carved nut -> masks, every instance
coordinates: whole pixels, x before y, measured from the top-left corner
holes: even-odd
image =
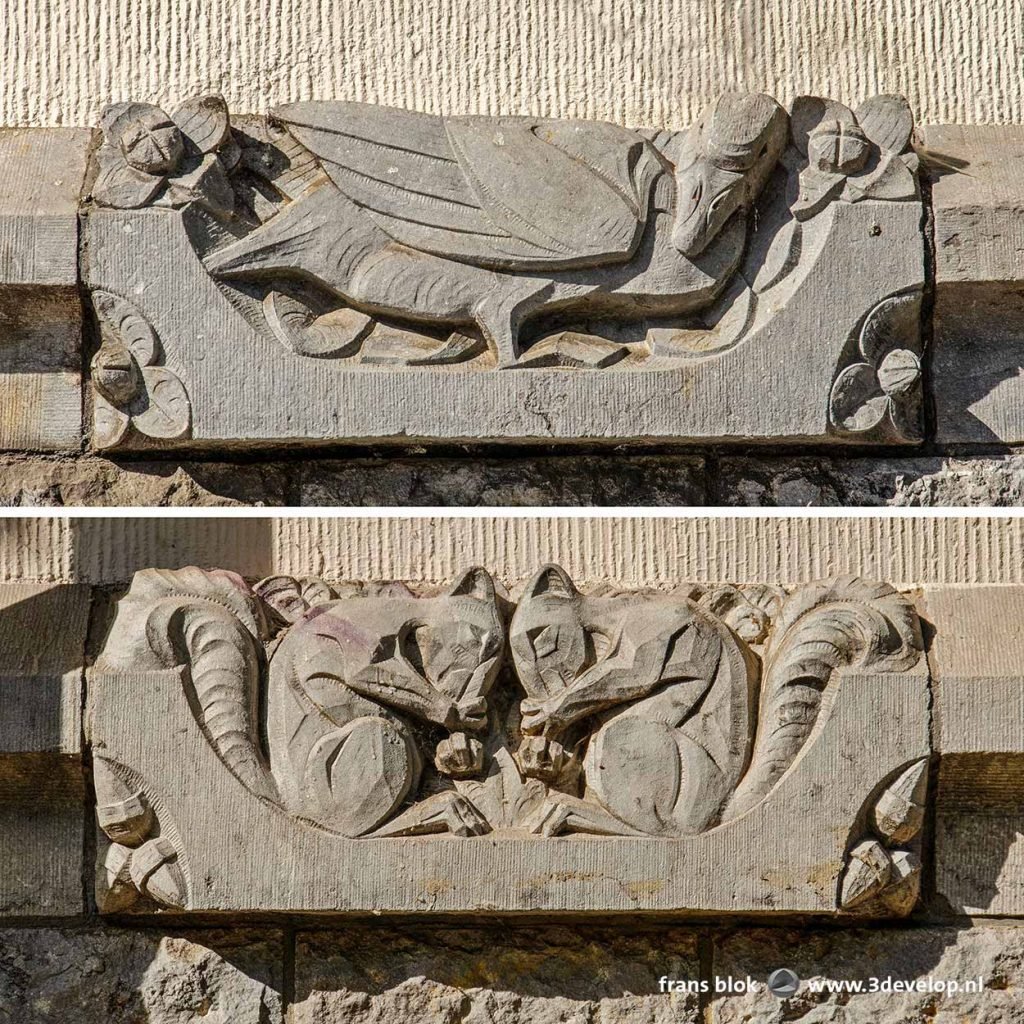
[[[137,170],[156,175],[167,174],[174,170],[184,153],[184,143],[180,130],[169,117],[155,109],[143,111],[125,126],[118,141],[126,162]]]
[[[467,736],[463,733],[455,733],[438,743],[435,756],[435,766],[440,773],[455,778],[465,778],[479,775],[483,770],[484,750],[483,745],[479,740]]]
[[[851,850],[841,886],[840,904],[843,909],[852,909],[876,896],[889,884],[892,874],[892,862],[889,854],[877,841],[870,839],[861,842]]]
[[[877,370],[879,384],[885,394],[891,397],[900,396],[910,393],[915,389],[921,377],[921,367],[919,357],[913,352],[906,349],[896,349],[886,354]]]
[[[141,376],[135,360],[125,345],[106,341],[92,359],[91,368],[93,383],[101,395],[118,408],[126,406],[139,394],[142,385]]]
[[[575,756],[557,741],[538,736],[525,736],[515,756],[525,777],[551,782],[559,779],[576,764]]]
[[[927,773],[928,759],[921,759],[906,769],[880,796],[872,812],[872,822],[879,835],[890,844],[907,843],[917,836],[924,822],[924,804],[928,778]]]
[[[147,842],[132,855],[129,868],[131,879],[136,888],[165,906],[180,907],[184,905],[185,887],[183,874],[177,863],[177,855],[174,847],[166,838],[158,837]]]
[[[812,130],[808,138],[808,155],[811,166],[819,170],[847,174],[855,172],[863,168],[868,156],[870,145],[859,126],[852,122],[833,121],[824,121]]]
[[[99,826],[112,842],[128,847],[138,846],[146,839],[153,825],[153,812],[143,792],[138,792],[119,802],[97,806],[97,818]]]
[[[125,911],[137,902],[140,894],[132,882],[130,870],[132,851],[124,846],[114,843],[108,849],[97,870],[97,901],[105,913]]]

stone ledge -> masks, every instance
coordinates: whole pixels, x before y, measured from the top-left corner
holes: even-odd
[[[78,210],[92,132],[84,129],[0,130],[0,165],[5,169],[0,188],[0,434],[0,449],[57,450],[79,448],[81,433],[82,384],[81,380],[82,318],[78,286]]]

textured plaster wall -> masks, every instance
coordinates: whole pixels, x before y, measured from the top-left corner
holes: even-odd
[[[663,517],[466,517],[218,518],[215,513],[199,518],[0,518],[0,581],[78,582],[102,585],[127,583],[135,570],[147,567],[220,566],[254,577],[274,574],[319,575],[332,580],[398,579],[442,583],[470,565],[484,565],[511,588],[522,583],[547,561],[560,562],[577,580],[614,580],[629,586],[666,586],[681,582],[757,582],[792,585],[834,575],[859,574],[907,588],[938,584],[1024,584],[1024,518],[972,517]]]
[[[235,111],[262,111],[275,102],[312,98],[358,99],[444,112],[529,113],[609,118],[632,124],[686,124],[709,98],[725,88],[766,89],[783,101],[808,90],[852,102],[879,91],[905,92],[922,122],[1000,123],[1024,120],[1024,0],[373,0],[0,0],[0,124],[61,125],[93,123],[105,102],[131,97],[169,103],[191,93],[219,89]]]

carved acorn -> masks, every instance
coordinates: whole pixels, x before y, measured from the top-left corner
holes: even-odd
[[[831,120],[817,125],[808,135],[808,158],[812,166],[822,171],[850,174],[859,170],[865,165],[870,149],[870,145],[864,133],[857,124],[851,121]]]
[[[154,820],[153,811],[143,792],[139,791],[121,801],[99,805],[97,809],[97,820],[100,827],[112,842],[125,847],[135,847],[140,845],[151,832]]]
[[[132,854],[129,868],[132,881],[138,890],[166,907],[181,908],[185,903],[185,882],[183,873],[177,861],[177,852],[169,840],[164,837],[158,837],[147,842]]]
[[[891,845],[909,843],[919,832],[924,820],[924,803],[927,784],[927,759],[921,759],[910,766],[881,794],[872,812],[872,822],[879,835]]]
[[[167,174],[174,170],[184,153],[184,141],[177,125],[159,108],[146,104],[133,104],[126,112],[118,117],[112,127],[111,134],[116,133],[119,147],[130,167],[148,174],[157,175]]]
[[[914,851],[896,850],[891,855],[891,878],[889,883],[880,895],[885,906],[893,913],[904,916],[912,910],[918,899],[920,888],[921,860]]]
[[[889,854],[877,840],[867,839],[856,845],[850,853],[841,886],[840,906],[844,909],[852,909],[878,895],[889,883],[892,877],[892,862]]]
[[[111,403],[116,406],[126,406],[136,398],[140,391],[141,383],[139,368],[131,353],[125,345],[108,340],[101,347],[93,358],[91,366],[92,380],[98,392]]]
[[[108,848],[97,869],[96,886],[97,901],[103,911],[109,913],[114,913],[126,910],[138,901],[140,895],[132,880],[130,868],[133,850],[113,842]]]

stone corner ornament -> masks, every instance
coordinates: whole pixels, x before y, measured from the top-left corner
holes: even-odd
[[[343,584],[279,576],[252,583],[229,571],[192,568],[136,572],[90,675],[87,717],[101,840],[97,898],[102,911],[564,912],[669,911],[899,916],[912,910],[920,890],[920,848],[929,761],[928,676],[917,613],[911,600],[887,585],[848,576],[800,586],[681,586],[671,591],[622,591],[603,584],[581,590],[558,565],[542,566],[513,601],[483,568],[469,569],[441,591],[412,590],[399,583]]]
[[[280,106],[268,117],[232,117],[219,96],[196,97],[169,113],[146,103],[117,103],[102,118],[84,191],[83,273],[104,341],[92,364],[91,442],[94,447],[208,446],[236,442],[394,439],[436,441],[689,439],[912,443],[921,439],[920,302],[924,278],[923,212],[910,108],[899,96],[877,96],[852,109],[830,100],[802,96],[788,112],[767,95],[727,93],[687,130],[632,130],[609,123],[520,117],[436,116],[357,103],[313,102]]]

